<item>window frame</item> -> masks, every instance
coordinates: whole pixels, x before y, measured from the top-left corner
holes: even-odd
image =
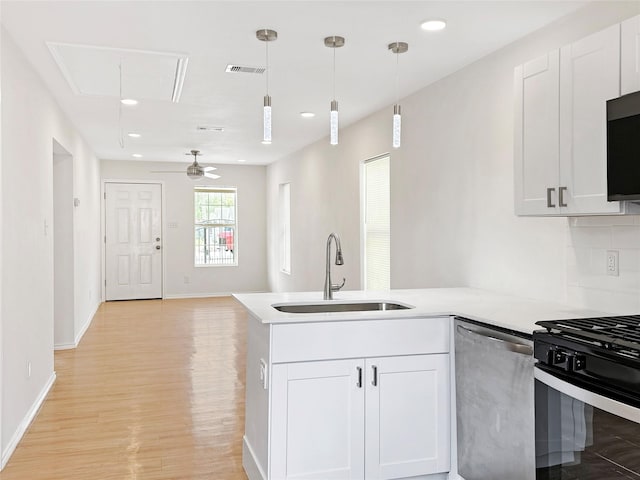
[[[194,186],[193,191],[192,242],[192,258],[194,268],[207,268],[236,267],[239,265],[239,258],[238,211],[238,188],[230,186],[226,187],[218,186],[200,185],[202,186]],[[222,227],[233,227],[234,231],[234,237],[233,242],[234,246],[233,253],[234,263],[218,263],[200,264],[196,263],[196,229],[203,226]],[[198,224],[196,221],[197,207],[196,196],[198,192],[225,193],[234,193],[234,212],[235,222],[223,224]]]

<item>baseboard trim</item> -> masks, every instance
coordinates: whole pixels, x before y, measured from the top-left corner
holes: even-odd
[[[54,371],[33,404],[21,422],[7,445],[6,449],[2,452],[2,456],[0,462],[0,471],[5,467],[24,435],[35,418],[56,380],[56,375]]]
[[[205,293],[195,293],[193,294],[175,294],[165,295],[163,299],[180,299],[203,298],[209,298],[226,297],[230,297],[232,293],[215,293],[211,294]]]
[[[84,335],[90,326],[102,302],[97,302],[94,307],[92,313],[90,314],[81,328],[75,338],[75,346],[77,347],[82,339]]]
[[[84,335],[90,326],[102,302],[98,302],[94,307],[92,312],[85,321],[80,330],[76,335],[73,343],[63,343],[54,345],[54,351],[73,349],[77,348]]]
[[[247,436],[243,436],[243,449],[242,464],[246,474],[249,480],[266,480],[267,476],[266,475],[258,463],[253,451],[246,437]]]

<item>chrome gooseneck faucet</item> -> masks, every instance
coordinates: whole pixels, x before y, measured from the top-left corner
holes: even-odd
[[[332,284],[331,277],[331,265],[330,261],[331,251],[331,243],[332,237],[336,244],[336,252],[335,265],[343,265],[344,263],[341,247],[340,239],[336,234],[332,233],[328,237],[326,249],[326,272],[324,288],[324,300],[333,300],[333,292],[341,289],[345,284],[346,280],[344,277],[342,284]]]

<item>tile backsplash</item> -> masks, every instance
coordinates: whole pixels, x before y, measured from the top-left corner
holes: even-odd
[[[640,216],[633,215],[616,217],[573,217],[568,219],[569,224],[567,244],[567,300],[571,305],[620,314],[629,314],[640,313]],[[607,275],[607,250],[614,250],[618,252],[619,276]]]

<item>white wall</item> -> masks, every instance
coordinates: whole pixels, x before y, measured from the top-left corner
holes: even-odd
[[[73,157],[54,141],[53,150],[53,218],[54,268],[54,345],[59,346],[63,345],[73,346],[75,342],[74,297],[74,245],[73,204]]]
[[[519,64],[627,18],[640,13],[640,2],[604,2],[592,4],[402,100],[403,110],[403,143],[400,149],[391,153],[392,288],[447,286],[472,286],[546,300],[584,304],[584,297],[568,294],[568,255],[569,221],[565,218],[522,218],[514,216],[513,167],[513,68]],[[324,273],[324,242],[329,231],[342,235],[346,266],[336,268],[336,278],[344,271],[349,288],[360,288],[359,197],[359,162],[391,150],[391,106],[341,131],[340,145],[331,148],[326,138],[268,167],[267,192],[269,219],[269,285],[274,290],[321,290]],[[292,207],[292,275],[281,274],[278,269],[277,202],[278,184],[291,181]],[[408,51],[406,61],[416,61]],[[599,222],[616,222],[611,218]]]
[[[1,32],[2,116],[2,262],[2,303],[0,313],[2,324],[2,464],[7,461],[54,378],[53,293],[53,139],[74,157],[74,194],[85,201],[75,210],[74,255],[76,285],[75,304],[76,320],[79,325],[88,325],[99,303],[100,274],[99,239],[100,224],[99,193],[100,186],[98,161],[55,102],[37,75],[3,28]],[[31,377],[26,371],[31,363]]]
[[[108,161],[102,160],[102,180],[138,180],[163,182],[164,208],[163,216],[164,234],[163,248],[165,259],[165,297],[191,297],[267,290],[266,253],[265,166],[218,165],[215,173],[222,176],[217,180],[203,179],[194,182],[184,174],[155,174],[149,172],[166,170],[175,171],[186,170],[188,163],[177,163],[138,161]],[[194,205],[193,188],[198,185],[211,185],[237,187],[238,219],[237,241],[238,266],[194,267]]]

